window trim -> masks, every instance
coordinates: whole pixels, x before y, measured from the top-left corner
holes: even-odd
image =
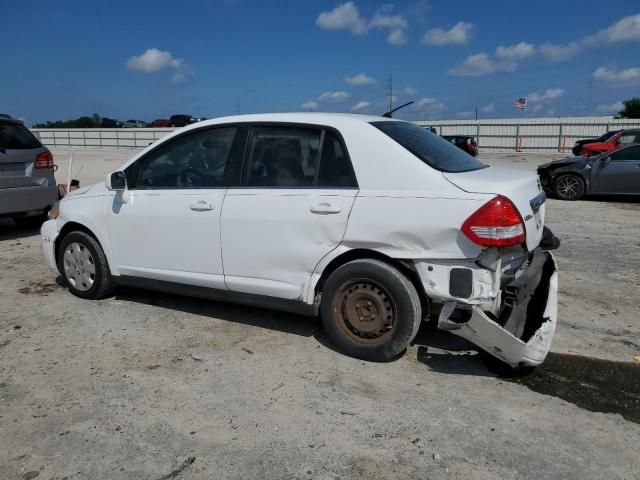
[[[216,186],[209,186],[180,188],[164,187],[160,188],[146,187],[139,186],[140,181],[141,165],[151,156],[167,148],[174,143],[187,137],[193,135],[207,131],[211,131],[226,128],[237,128],[232,142],[231,149],[232,156],[235,149],[241,153],[240,157],[242,157],[242,142],[246,142],[246,137],[244,136],[246,124],[238,123],[229,123],[204,126],[187,131],[177,135],[160,144],[139,158],[132,164],[125,168],[125,172],[128,182],[131,178],[130,184],[126,186],[128,190],[145,191],[154,191],[167,190],[171,191],[180,190],[193,190],[224,189],[229,187],[230,177],[233,182],[234,165],[242,163],[242,159],[234,160],[232,157],[232,161],[225,166],[222,185]],[[127,174],[126,170],[131,168],[131,173]]]
[[[356,172],[344,139],[340,131],[334,127],[320,124],[312,124],[292,122],[265,121],[263,122],[247,122],[249,130],[245,140],[244,152],[242,164],[241,175],[236,185],[230,186],[230,188],[234,188],[256,190],[256,189],[289,190],[293,189],[298,190],[359,190],[359,185]],[[317,183],[322,153],[324,139],[327,131],[334,133],[343,151],[344,157],[350,166],[355,181],[353,186],[319,186],[315,185],[265,186],[247,185],[247,173],[250,166],[250,148],[254,127],[281,127],[303,129],[320,130],[321,134],[321,141],[318,153],[320,159],[318,163],[314,177],[314,183]]]

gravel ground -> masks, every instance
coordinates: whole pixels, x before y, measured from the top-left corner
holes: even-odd
[[[17,229],[10,220],[0,220],[0,479],[152,479],[180,478],[419,479],[530,479],[640,478],[638,400],[635,386],[637,370],[628,365],[640,351],[637,301],[640,282],[640,205],[637,200],[599,198],[570,203],[549,200],[547,224],[564,241],[557,253],[560,271],[559,325],[548,366],[536,370],[536,382],[502,377],[469,344],[444,332],[422,328],[413,346],[398,360],[383,364],[368,363],[342,356],[327,342],[318,319],[132,289],[120,289],[115,296],[101,301],[82,301],[61,288],[42,260],[38,231]],[[133,153],[125,150],[76,150],[73,174],[85,185],[100,180]],[[530,169],[559,155],[485,154],[487,163]],[[609,407],[586,401],[592,391],[615,397]],[[66,150],[55,149],[59,182],[65,179]],[[586,392],[580,402],[566,392],[575,384]],[[624,376],[605,374],[618,369],[616,362],[624,362]]]

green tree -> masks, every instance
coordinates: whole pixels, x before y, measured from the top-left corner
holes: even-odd
[[[640,119],[640,97],[635,97],[623,101],[624,108],[618,113],[617,117],[621,118]]]
[[[48,121],[45,123],[35,124],[33,128],[99,128],[101,123],[101,116],[95,113],[91,116],[83,116],[76,119],[68,120]]]

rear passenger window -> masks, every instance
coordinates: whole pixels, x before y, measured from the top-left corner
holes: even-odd
[[[0,123],[0,149],[31,149],[40,148],[43,146],[39,141],[24,125],[18,124],[6,124]]]
[[[247,174],[247,185],[252,186],[285,187],[296,187],[313,186],[315,181],[315,173],[318,165],[321,130],[287,127],[253,127],[249,151],[249,170]]]
[[[322,148],[317,185],[320,187],[356,187],[357,185],[354,172],[350,160],[346,155],[341,143],[336,134],[332,131],[325,131],[325,134]]]
[[[355,176],[348,157],[336,133],[327,130],[291,127],[253,127],[248,152],[248,168],[244,185],[268,187],[356,187]]]
[[[181,189],[219,187],[224,185],[225,168],[229,159],[236,131],[236,127],[225,127],[200,131],[180,137],[161,147],[144,158],[140,166],[136,187],[140,189]]]

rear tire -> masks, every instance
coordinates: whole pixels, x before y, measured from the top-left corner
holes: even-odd
[[[417,334],[421,321],[421,304],[419,296],[414,286],[408,278],[395,268],[381,261],[372,259],[362,259],[350,262],[340,267],[328,277],[322,292],[321,315],[326,333],[334,344],[347,355],[369,361],[380,362],[394,359],[408,347]]]
[[[88,299],[99,299],[109,295],[113,289],[113,283],[107,260],[103,250],[97,240],[87,233],[82,231],[73,231],[65,236],[61,242],[57,260],[58,264],[58,269],[62,275],[70,292],[78,297]]]
[[[563,200],[573,201],[577,200],[583,196],[585,192],[585,182],[580,176],[573,174],[562,174],[555,179],[553,185],[554,192],[557,197]]]

